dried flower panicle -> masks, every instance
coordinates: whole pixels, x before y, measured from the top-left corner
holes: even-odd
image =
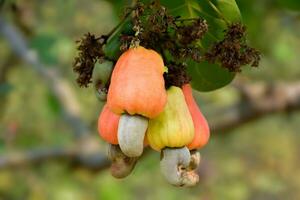
[[[246,44],[246,27],[239,23],[234,23],[228,26],[224,34],[224,39],[212,45],[210,49],[206,50],[199,45],[204,36],[208,32],[209,26],[204,18],[200,18],[183,19],[179,16],[173,16],[169,14],[166,8],[159,4],[159,1],[154,1],[148,5],[139,2],[133,7],[127,9],[124,16],[130,17],[133,33],[124,33],[120,35],[120,50],[123,52],[134,46],[140,45],[146,48],[155,50],[160,53],[163,57],[165,64],[170,67],[169,72],[165,77],[168,84],[178,85],[182,84],[182,80],[186,80],[186,69],[185,64],[189,59],[199,63],[205,60],[213,63],[217,63],[232,72],[240,72],[243,65],[250,65],[254,67],[258,66],[260,59],[260,52]],[[75,59],[73,69],[78,75],[77,81],[80,86],[87,87],[91,81],[93,68],[95,63],[106,58],[102,48],[105,44],[108,36],[102,36],[97,38],[93,35],[88,33],[80,40],[78,48],[79,54]],[[180,81],[175,80],[176,78]]]
[[[232,72],[241,72],[241,67],[245,65],[250,65],[253,67],[257,67],[259,63],[260,59],[260,52],[253,48],[248,46],[246,42],[245,36],[246,30],[245,26],[244,26],[239,23],[234,23],[236,24],[231,24],[226,32],[223,40],[213,45],[211,49],[205,54],[205,59],[212,63],[216,63],[216,62],[220,63],[222,67],[226,68]]]
[[[190,45],[203,38],[203,37],[208,30],[208,26],[205,20],[201,18],[197,18],[190,24],[186,25],[184,24],[180,26],[178,26],[177,32],[178,42],[183,45],[185,46]]]
[[[105,55],[102,49],[102,47],[104,43],[105,37],[96,38],[93,34],[88,33],[83,36],[85,37],[76,42],[79,43],[79,44],[77,48],[79,52],[77,57],[76,57],[73,65],[73,69],[78,75],[77,79],[76,80],[79,86],[82,87],[88,87],[89,83],[91,83],[92,74],[94,66],[97,61],[101,62],[104,58]]]
[[[191,79],[188,75],[186,70],[187,66],[185,64],[181,63],[175,63],[173,62],[168,65],[168,72],[164,74],[165,84],[166,88],[170,88],[168,87],[173,86],[181,87],[185,84],[189,83],[191,80]]]

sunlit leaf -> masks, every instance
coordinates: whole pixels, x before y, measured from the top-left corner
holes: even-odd
[[[220,15],[224,17],[228,22],[233,22],[242,20],[241,19],[241,14],[239,9],[237,5],[235,0],[214,0],[215,3],[214,3],[219,11],[220,11]]]

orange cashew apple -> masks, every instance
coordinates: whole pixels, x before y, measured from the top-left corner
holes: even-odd
[[[124,154],[130,157],[137,157],[141,155],[143,151],[143,146],[145,135],[148,125],[148,119],[154,118],[160,114],[163,110],[167,101],[167,97],[163,75],[164,71],[164,64],[160,55],[155,51],[146,49],[140,46],[139,47],[131,48],[121,55],[116,64],[112,73],[110,86],[108,91],[107,102],[108,107],[113,113],[121,115],[118,127],[118,140],[120,148]]]
[[[155,51],[146,49],[140,46],[135,48],[131,48],[121,55],[116,64],[112,73],[111,82],[108,93],[107,102],[108,106],[114,113],[119,114],[127,113],[131,115],[141,115],[147,118],[153,118],[159,115],[163,110],[167,100],[163,75],[164,71],[164,64],[160,55]]]

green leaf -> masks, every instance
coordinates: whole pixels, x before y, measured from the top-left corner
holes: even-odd
[[[219,9],[221,16],[219,17],[224,17],[228,22],[232,22],[241,21],[241,14],[237,4],[235,0],[215,0],[210,2],[214,2],[214,6],[215,4],[218,11]]]
[[[117,60],[121,53],[120,48],[121,43],[120,40],[120,36],[123,34],[132,34],[134,33],[132,29],[133,26],[130,20],[131,19],[126,19],[119,27],[116,31],[109,39],[107,42],[107,43],[104,48],[105,55],[110,59],[113,60]]]
[[[191,18],[196,17],[198,16],[198,12],[202,9],[201,8],[197,1],[193,0],[175,0],[170,3],[170,1],[166,0],[161,0],[161,4],[166,7],[169,11],[169,12],[175,16],[180,16],[183,18]]]
[[[197,63],[193,61],[189,61],[188,64],[188,72],[192,79],[192,87],[197,90],[200,91],[210,91],[215,90],[224,86],[230,83],[233,79],[235,75],[235,74],[230,72],[226,69],[220,67],[219,65],[215,64],[211,64],[207,62]]]

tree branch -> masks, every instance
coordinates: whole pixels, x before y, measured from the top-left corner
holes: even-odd
[[[214,133],[227,131],[238,127],[246,123],[263,117],[274,113],[285,112],[290,112],[295,111],[300,109],[300,82],[295,82],[293,83],[283,83],[265,84],[261,83],[251,84],[239,84],[237,88],[239,89],[242,95],[241,101],[232,106],[221,109],[214,113],[212,123],[210,125],[212,132]]]
[[[60,160],[67,161],[71,162],[73,166],[77,166],[86,168],[92,170],[101,170],[106,168],[110,166],[110,162],[103,153],[102,151],[96,151],[88,153],[87,152],[83,153],[81,148],[69,148],[53,147],[51,148],[39,148],[30,150],[26,152],[10,153],[0,156],[0,169],[14,168],[18,168],[23,167],[27,165],[30,165],[42,163],[46,161],[53,160]]]
[[[28,64],[27,66],[37,72],[40,78],[44,80],[57,99],[58,99],[64,114],[64,118],[73,130],[76,137],[86,135],[90,132],[87,126],[80,118],[80,107],[76,97],[72,89],[67,81],[63,79],[55,67],[48,67],[40,61],[35,52],[29,48],[25,39],[18,29],[11,24],[7,23],[4,18],[0,14],[0,32],[6,39],[15,54]]]

